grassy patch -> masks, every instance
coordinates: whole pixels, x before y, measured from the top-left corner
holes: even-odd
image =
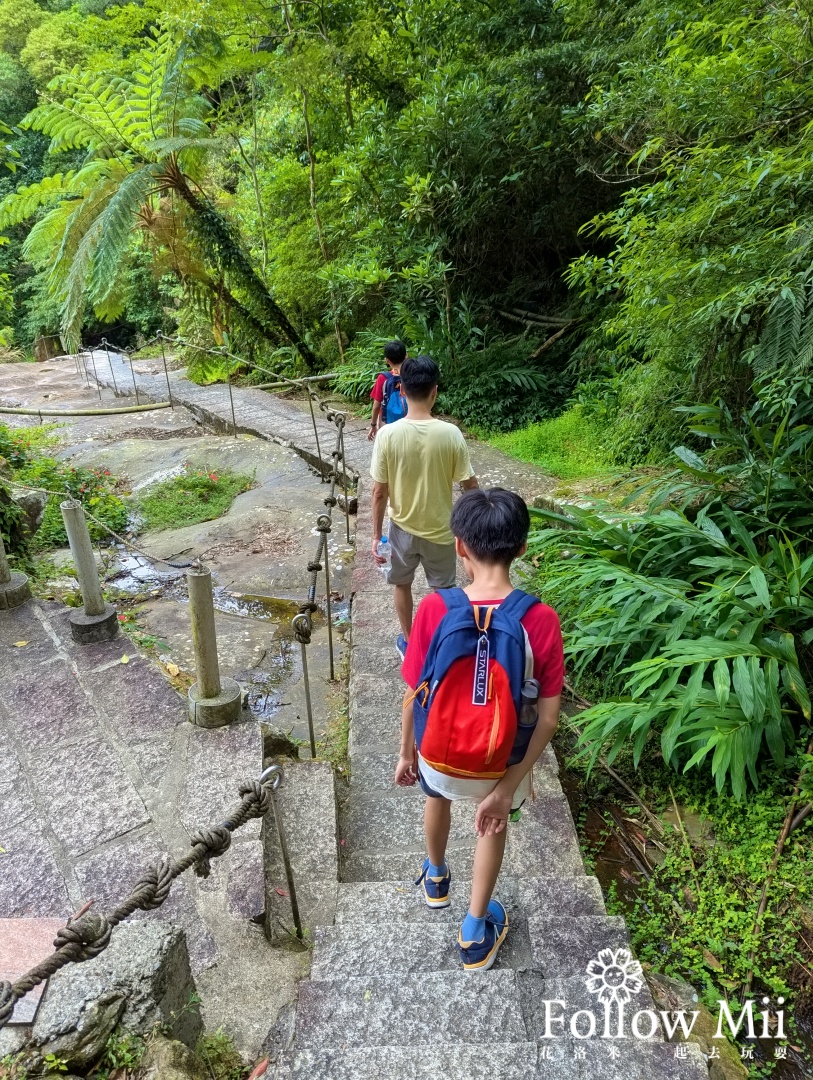
[[[137,507],[147,530],[158,530],[176,528],[214,519],[226,513],[237,495],[250,489],[254,483],[253,477],[225,470],[217,472],[206,469],[193,468],[187,465],[181,475],[151,486],[138,498]]]
[[[581,407],[576,405],[555,418],[530,425],[513,432],[492,436],[489,441],[492,445],[518,459],[540,466],[548,472],[564,480],[576,480],[609,473],[612,467],[608,456],[604,450],[598,428],[585,417]]]

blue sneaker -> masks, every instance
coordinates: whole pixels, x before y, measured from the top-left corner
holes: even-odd
[[[485,920],[485,932],[482,940],[477,942],[464,942],[459,931],[457,945],[462,957],[464,969],[468,971],[484,971],[490,969],[494,963],[499,949],[507,934],[508,928],[508,918],[504,906],[497,900],[492,899],[489,903]]]
[[[396,639],[396,648],[403,662],[407,649],[408,642],[403,633],[399,633]]]
[[[422,883],[425,901],[429,908],[443,908],[450,905],[449,891],[451,879],[451,875],[447,863],[445,875],[441,877],[429,876],[430,861],[428,857],[424,862],[421,874],[414,884],[418,885]]]

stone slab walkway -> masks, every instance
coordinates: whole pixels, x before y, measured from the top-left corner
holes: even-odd
[[[391,779],[398,748],[403,687],[394,641],[397,630],[390,589],[362,550],[358,553],[353,584],[350,696],[350,785],[340,811],[340,874],[333,922],[316,927],[311,976],[300,987],[293,1034],[275,1066],[277,1080],[400,1080],[520,1078],[532,1080],[708,1080],[707,1064],[698,1046],[667,1044],[659,1030],[647,1040],[627,1038],[613,1044],[601,1038],[604,1011],[586,987],[586,967],[603,950],[631,949],[623,918],[607,917],[598,880],[585,873],[573,820],[559,781],[557,760],[550,748],[534,771],[536,798],[523,809],[520,822],[510,826],[505,860],[496,891],[508,909],[511,929],[493,971],[464,973],[453,942],[466,909],[475,841],[472,806],[454,804],[448,859],[452,874],[452,907],[430,912],[413,883],[424,857],[420,790],[394,787]],[[592,1037],[574,1038],[567,1022],[554,1029],[559,1037],[545,1040],[547,1001],[556,1000],[555,1015],[596,1010],[599,1030]],[[370,504],[361,485],[358,528],[362,537],[371,529]],[[655,1007],[645,984],[635,995],[627,1013]]]
[[[303,400],[284,400],[261,390],[239,387],[232,391],[237,430],[289,446],[313,466],[318,467],[319,457],[309,409]],[[88,354],[85,360],[88,376],[109,388],[116,387],[120,394],[133,397],[133,376],[142,401],[163,401],[167,399],[167,385],[162,366],[153,361],[134,361],[133,366],[122,354],[94,350],[92,364]],[[474,468],[483,486],[507,486],[519,492],[530,503],[535,496],[550,494],[557,482],[535,466],[520,463],[487,444],[471,439],[469,444]],[[189,381],[182,369],[168,373],[173,401],[183,406],[213,430],[228,432],[233,431],[230,396],[226,385],[200,386]],[[345,429],[345,445],[348,470],[353,479],[368,474],[373,444],[367,440],[368,421],[349,415]],[[328,459],[335,444],[335,428],[317,409],[317,427],[322,455]]]
[[[110,642],[78,647],[71,639],[66,607],[32,602],[0,616],[0,918],[67,917],[91,898],[104,911],[122,899],[159,854],[184,855],[194,830],[220,822],[239,800],[238,784],[261,773],[263,758],[261,726],[252,720],[219,730],[203,730],[188,723],[185,702],[150,660],[141,656],[124,635]],[[259,925],[249,921],[265,909],[260,823],[254,820],[237,833],[229,853],[215,863],[209,880],[187,874],[177,882],[163,908],[139,917],[167,919],[184,928],[209,1027],[235,1020],[239,1041],[258,1046],[268,1028],[261,1025],[269,997],[278,994],[280,979],[292,987],[291,971],[283,972]],[[233,989],[224,975],[236,958],[250,952],[257,971],[247,990],[256,997],[253,1019],[261,1030],[248,1032],[246,1017],[230,1017]]]

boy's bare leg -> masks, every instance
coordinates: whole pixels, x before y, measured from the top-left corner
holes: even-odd
[[[481,918],[485,916],[502,865],[507,833],[507,829],[503,829],[500,833],[481,836],[478,839],[474,855],[472,888],[469,912],[474,918]]]
[[[412,627],[414,606],[412,588],[411,584],[394,585],[394,604],[403,635],[408,640],[410,636]]]
[[[432,865],[440,867],[444,864],[451,822],[451,801],[441,797],[427,797],[425,802],[424,821],[427,854]]]

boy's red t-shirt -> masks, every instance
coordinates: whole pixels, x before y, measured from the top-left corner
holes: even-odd
[[[532,606],[521,621],[528,635],[534,659],[533,677],[541,683],[540,696],[544,698],[556,696],[561,693],[564,677],[563,643],[558,615],[550,606],[540,603]],[[417,610],[401,671],[404,679],[411,689],[415,690],[420,681],[421,672],[433,636],[447,609],[442,597],[434,591],[422,600]],[[500,600],[483,600],[471,601],[481,606],[499,605]]]
[[[386,373],[380,373],[377,377],[370,394],[371,399],[379,403],[383,403],[384,389],[386,378]]]

